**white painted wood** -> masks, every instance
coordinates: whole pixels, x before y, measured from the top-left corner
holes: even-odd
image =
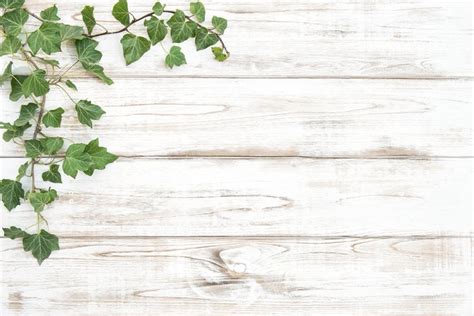
[[[120,35],[102,38],[100,48],[105,51],[103,62],[107,72],[115,78],[144,76],[151,77],[188,76],[259,77],[263,76],[280,77],[316,76],[321,77],[421,77],[472,76],[473,72],[470,45],[473,39],[471,10],[472,0],[412,0],[378,1],[361,0],[351,1],[305,0],[247,0],[231,1],[209,0],[205,2],[209,19],[213,15],[223,16],[229,20],[229,26],[224,38],[233,56],[224,64],[214,62],[211,52],[195,53],[194,42],[182,45],[188,58],[188,65],[171,71],[166,69],[163,64],[165,54],[158,44],[139,62],[126,69],[121,53]],[[27,0],[27,6],[37,12],[57,2],[64,22],[80,24],[80,12],[85,4],[94,5],[98,21],[111,30],[116,30],[122,26],[111,17],[111,9],[116,0],[60,1],[46,0]],[[150,12],[154,1],[146,0],[130,0],[130,9],[138,16]],[[187,8],[189,1],[167,1],[168,9]],[[140,26],[132,31],[141,33],[144,27]],[[165,43],[166,47],[171,47],[171,43]],[[83,71],[75,75],[84,75]]]
[[[299,156],[380,158],[387,157],[472,156],[472,80],[329,80],[291,79],[287,80],[249,79],[127,79],[117,81],[113,87],[99,85],[93,80],[78,80],[79,93],[72,94],[78,98],[87,98],[103,107],[107,114],[91,129],[78,123],[73,107],[61,91],[54,90],[48,97],[47,109],[67,106],[62,128],[44,130],[47,135],[60,135],[78,141],[86,142],[96,137],[113,152],[125,156],[147,155],[214,156]],[[8,87],[4,86],[0,91],[1,108],[0,121],[13,121],[18,115],[19,105],[9,104]],[[22,148],[14,144],[1,142],[0,156],[22,156]]]
[[[472,210],[472,159],[400,160],[370,159],[366,160],[337,159],[129,159],[124,158],[111,165],[104,171],[99,171],[92,177],[81,175],[75,180],[64,177],[65,184],[55,186],[61,198],[42,213],[48,218],[50,230],[62,236],[293,236],[349,236],[470,235]],[[27,227],[36,221],[30,206],[24,205],[10,213],[2,212],[3,226],[16,225]],[[22,159],[2,159],[2,177],[13,178]]]
[[[1,239],[2,250],[1,265],[3,278],[2,309],[9,315],[173,315],[376,315],[468,315],[472,314],[470,239],[406,238],[315,238],[296,239],[278,238],[178,238],[119,239],[113,238],[79,239],[73,238],[61,240],[62,251],[56,252],[39,269],[31,257],[10,240]]]

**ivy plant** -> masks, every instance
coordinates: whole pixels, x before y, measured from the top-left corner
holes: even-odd
[[[31,207],[35,222],[30,226],[22,229],[14,226],[3,228],[4,236],[11,239],[21,239],[25,252],[31,252],[40,265],[54,251],[60,249],[58,237],[47,231],[48,223],[44,215],[46,207],[61,197],[50,185],[62,183],[64,176],[76,178],[79,172],[91,177],[96,170],[103,170],[109,164],[117,160],[117,156],[111,153],[95,139],[87,143],[77,143],[62,137],[50,135],[54,129],[60,128],[66,109],[56,106],[48,107],[47,96],[52,89],[60,89],[74,106],[74,115],[78,122],[91,128],[106,112],[91,100],[74,98],[69,92],[77,90],[76,84],[67,76],[74,67],[80,67],[107,85],[114,83],[100,64],[102,54],[97,48],[97,38],[113,34],[121,34],[120,41],[126,66],[136,62],[158,43],[166,53],[164,64],[170,68],[181,66],[187,63],[184,53],[178,45],[188,40],[194,40],[197,51],[209,48],[217,61],[225,61],[230,55],[222,39],[228,23],[224,18],[214,16],[206,26],[206,9],[201,2],[191,2],[186,14],[184,10],[168,10],[164,4],[156,2],[144,16],[136,17],[129,9],[127,0],[120,0],[112,7],[112,16],[120,23],[115,30],[109,30],[96,21],[93,6],[85,6],[81,12],[84,27],[62,23],[57,5],[45,9],[37,15],[24,6],[24,0],[0,0],[0,36],[2,40],[0,47],[0,56],[7,56],[10,60],[0,76],[0,85],[9,84],[11,88],[9,97],[12,102],[21,101],[18,118],[12,122],[0,122],[4,141],[23,146],[25,161],[19,166],[16,178],[0,180],[0,194],[5,207],[9,212],[25,201]],[[75,59],[63,67],[54,55],[60,54],[66,42],[75,46]],[[146,34],[135,34],[132,30],[138,23],[143,24]],[[27,64],[29,71],[20,73],[16,64],[17,60],[22,65]],[[162,42],[169,35],[173,45],[167,49]]]

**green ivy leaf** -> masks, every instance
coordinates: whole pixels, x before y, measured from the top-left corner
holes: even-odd
[[[221,62],[225,61],[228,57],[228,55],[223,52],[223,48],[219,47],[214,47],[213,46],[212,51],[215,57],[215,59]]]
[[[197,51],[205,49],[217,43],[218,39],[217,35],[211,33],[204,29],[201,28],[196,31],[195,43]]]
[[[199,23],[204,22],[205,18],[205,9],[204,5],[200,2],[191,2],[190,5],[190,11],[194,16]]]
[[[126,65],[129,65],[134,62],[138,60],[150,49],[151,45],[150,41],[144,37],[138,36],[131,34],[127,34],[122,37],[121,42],[123,49],[123,54],[126,61]]]
[[[49,170],[43,173],[42,176],[43,181],[55,183],[62,183],[62,180],[61,175],[59,171],[59,165],[55,164],[52,164],[49,168]]]
[[[20,205],[20,198],[24,198],[24,191],[20,182],[8,179],[4,179],[0,181],[0,193],[2,196],[2,200],[5,207],[10,211],[17,206]]]
[[[40,141],[35,139],[30,139],[32,140],[26,140],[25,143],[26,157],[35,158],[39,157],[42,153],[43,152],[43,148],[41,143]]]
[[[87,38],[75,41],[77,55],[80,62],[84,69],[93,74],[107,84],[112,84],[113,82],[109,77],[105,75],[103,67],[97,64],[101,60],[102,56],[101,52],[95,49],[99,43],[97,41]]]
[[[6,34],[13,36],[18,36],[21,32],[24,25],[27,21],[30,15],[23,9],[16,9],[16,10],[8,12],[3,15],[1,19],[1,24]]]
[[[92,163],[90,155],[84,152],[86,147],[86,144],[72,144],[67,149],[65,158],[62,165],[63,170],[65,174],[70,176],[74,179],[77,175],[78,171],[86,171],[91,167]]]
[[[48,127],[56,127],[54,128],[60,127],[63,113],[64,113],[64,109],[59,107],[53,110],[48,111],[43,117],[42,121],[45,126]]]
[[[48,137],[40,139],[40,141],[42,148],[42,152],[47,155],[55,155],[63,146],[64,142],[63,138],[59,137]]]
[[[32,125],[28,123],[22,126],[15,126],[9,123],[6,123],[0,122],[0,129],[6,129],[6,130],[3,134],[3,139],[5,142],[9,142],[11,140],[15,138],[20,137],[25,133],[23,132],[31,126]]]
[[[10,239],[23,238],[28,236],[30,235],[18,227],[12,226],[9,228],[3,228],[4,236],[5,237]]]
[[[171,29],[170,32],[173,43],[180,43],[194,36],[194,33],[197,27],[196,23],[190,21],[186,21],[186,19],[183,11],[177,9],[175,13],[167,22]]]
[[[159,16],[163,13],[165,6],[166,5],[162,5],[160,2],[156,2],[153,7],[152,9],[155,15]]]
[[[44,95],[49,92],[49,82],[45,79],[46,71],[41,69],[37,70],[33,71],[33,73],[26,78],[22,85],[22,91],[25,97],[28,97],[33,94],[38,97]]]
[[[19,118],[15,120],[14,125],[17,126],[22,126],[26,124],[31,120],[33,119],[35,115],[38,108],[37,104],[33,103],[29,103],[21,106]]]
[[[118,158],[116,155],[109,153],[105,147],[99,147],[99,140],[95,139],[88,143],[85,148],[85,153],[89,154],[91,158],[92,164],[88,170],[84,171],[84,173],[90,176],[93,174],[94,170],[101,170],[105,169],[106,165],[113,162]]]
[[[99,120],[102,115],[106,113],[102,109],[102,108],[94,104],[87,100],[81,100],[76,104],[75,108],[78,115],[78,118],[81,123],[86,125],[92,128],[92,120]]]
[[[144,24],[147,28],[147,33],[151,41],[152,45],[155,45],[164,39],[167,33],[167,28],[163,20],[160,20],[153,16],[150,19],[145,21]]]
[[[45,53],[49,55],[53,53],[61,51],[61,40],[60,27],[58,24],[49,22],[44,22],[38,29],[29,35],[27,42],[32,52],[36,55],[40,49]]]
[[[8,55],[12,55],[16,53],[21,47],[21,41],[17,38],[13,36],[9,35],[7,35],[7,36],[4,40],[0,45],[0,56]]]
[[[187,63],[186,62],[185,55],[181,52],[181,48],[177,46],[172,46],[168,55],[166,56],[165,61],[166,65],[170,68],[173,68],[173,66],[180,66]]]
[[[53,5],[53,6],[46,9],[40,12],[40,15],[42,19],[50,21],[56,21],[60,20],[59,16],[57,15],[58,11],[58,9],[56,5]]]
[[[66,80],[65,85],[66,83],[66,86],[73,90],[77,91],[77,88],[75,84],[70,80]]]
[[[49,65],[53,67],[59,67],[59,61],[52,59],[47,59],[42,57],[36,56],[34,56],[38,59],[43,63],[47,65]]]
[[[35,212],[41,212],[43,211],[45,206],[53,202],[57,197],[57,191],[53,189],[48,189],[50,190],[42,190],[39,192],[30,192],[28,195],[28,199],[30,203],[33,207]]]
[[[212,24],[218,33],[223,34],[224,34],[224,32],[227,27],[227,20],[223,18],[215,16],[213,16],[212,20]]]
[[[31,251],[33,256],[37,259],[39,266],[47,258],[50,256],[51,252],[59,249],[58,237],[42,229],[38,234],[29,235],[23,238],[23,247],[26,252]]]
[[[94,7],[92,6],[85,6],[81,12],[82,18],[83,21],[87,29],[87,31],[89,35],[92,34],[94,28],[96,24],[96,21],[94,15]]]
[[[23,95],[22,86],[24,81],[26,80],[27,76],[15,75],[13,75],[11,81],[11,90],[10,95],[9,97],[11,101],[18,101]]]
[[[105,83],[109,85],[113,84],[113,80],[107,76],[104,72],[104,68],[101,66],[97,64],[86,64],[88,65],[83,65],[83,68],[94,75]]]
[[[12,77],[12,68],[13,62],[10,61],[4,70],[3,74],[0,77],[0,87],[7,81]]]
[[[63,41],[75,39],[82,39],[83,37],[83,28],[80,26],[76,26],[59,23],[58,24],[61,41]]]
[[[183,11],[178,9],[175,12],[170,18],[167,22],[168,26],[170,26],[170,28],[173,24],[185,22],[187,20]]]
[[[11,9],[15,9],[19,8],[24,4],[25,0],[0,0],[0,8],[3,8],[7,10]]]
[[[127,27],[130,23],[130,17],[129,13],[127,0],[119,0],[114,6],[112,11],[112,15],[122,24]]]
[[[18,174],[16,178],[16,181],[20,181],[26,174],[27,169],[30,164],[30,161],[28,161],[21,165],[20,166],[18,170]]]

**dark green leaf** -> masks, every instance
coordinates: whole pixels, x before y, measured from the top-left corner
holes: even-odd
[[[190,11],[194,16],[198,22],[204,22],[205,18],[205,9],[204,5],[200,2],[191,2],[190,5]]]
[[[212,24],[218,33],[223,34],[224,34],[224,32],[227,27],[227,20],[223,18],[219,17],[213,16],[212,20]]]
[[[12,226],[9,228],[3,228],[4,236],[4,237],[12,239],[12,240],[18,238],[23,238],[28,236],[30,235],[18,227]]]
[[[195,31],[197,26],[194,22],[190,21],[186,21],[186,18],[184,12],[180,10],[176,10],[175,14],[166,22],[171,28],[170,34],[174,43],[180,43],[194,36]]]
[[[30,139],[32,140],[26,140],[25,143],[26,157],[35,158],[39,157],[42,153],[43,152],[43,148],[41,143],[40,141],[35,139]]]
[[[12,68],[13,62],[10,61],[4,70],[3,74],[0,77],[0,87],[9,79],[12,77]]]
[[[40,141],[42,148],[44,154],[51,155],[55,155],[63,146],[64,142],[63,138],[59,137],[48,137],[40,139]]]
[[[6,130],[3,134],[3,138],[5,142],[8,142],[14,138],[20,137],[23,135],[24,131],[30,127],[32,125],[28,123],[23,126],[15,126],[9,123],[0,123],[0,128],[2,129],[6,129]]]
[[[66,86],[73,90],[77,91],[77,88],[75,84],[70,80],[66,80],[65,85],[66,83]]]
[[[130,17],[129,13],[127,0],[119,0],[114,6],[112,11],[112,15],[122,24],[127,27],[130,23]]]
[[[43,117],[42,121],[45,126],[48,127],[60,127],[62,118],[62,114],[64,113],[64,109],[60,108],[56,108],[56,109],[48,111]]]
[[[187,20],[183,11],[178,9],[175,12],[170,18],[167,22],[167,24],[171,27],[173,24],[185,22]]]
[[[11,9],[15,9],[19,8],[24,4],[25,0],[0,0],[0,8],[3,8],[7,10]]]
[[[16,53],[21,47],[21,41],[17,38],[13,36],[9,35],[3,40],[3,41],[0,45],[0,56],[8,55],[12,55]]]
[[[94,28],[96,24],[96,21],[94,15],[94,7],[90,6],[85,6],[81,12],[82,16],[82,19],[87,29],[88,34],[90,35],[93,31]]]
[[[58,11],[58,9],[55,4],[53,6],[46,9],[40,12],[40,15],[42,19],[50,21],[56,21],[60,20],[59,16],[57,15]]]
[[[181,48],[177,46],[172,46],[168,55],[166,56],[165,61],[166,65],[170,68],[173,68],[173,66],[179,66],[187,63],[184,55],[181,51]]]
[[[62,183],[62,180],[61,175],[59,171],[59,166],[55,164],[54,164],[50,166],[49,170],[43,173],[42,176],[43,181],[45,181],[55,183]]]
[[[11,81],[11,90],[10,95],[9,97],[11,101],[18,101],[23,95],[22,86],[24,81],[26,80],[27,76],[15,75],[13,75]]]
[[[22,126],[26,124],[31,120],[33,119],[38,108],[37,104],[33,103],[29,103],[21,106],[19,118],[14,122],[15,127],[16,126]]]
[[[42,229],[39,234],[35,234],[27,236],[23,239],[23,246],[25,251],[31,251],[33,256],[37,259],[39,266],[46,259],[50,256],[51,252],[55,250],[59,250],[58,237]]]
[[[90,155],[84,152],[86,147],[86,144],[73,144],[68,147],[65,158],[63,162],[62,167],[65,174],[70,176],[74,178],[77,176],[78,171],[86,171],[91,167],[92,163]]]
[[[200,28],[196,31],[195,43],[197,51],[204,49],[205,49],[213,45],[218,42],[218,38],[217,35],[211,33],[204,29]]]
[[[45,70],[40,69],[33,71],[33,73],[26,78],[22,85],[22,91],[25,97],[28,97],[33,94],[38,97],[46,94],[49,90],[49,83],[45,78],[46,74]]]
[[[213,46],[212,51],[215,57],[215,59],[221,62],[225,61],[228,57],[228,55],[223,52],[223,48],[219,47],[214,47]]]
[[[100,107],[94,104],[87,100],[81,100],[76,104],[75,108],[78,115],[78,118],[81,123],[86,125],[90,127],[92,127],[92,120],[99,120],[101,116],[105,113]]]
[[[5,207],[10,211],[17,206],[20,205],[20,198],[24,198],[24,191],[20,182],[8,179],[4,179],[0,181],[0,193],[2,196],[2,200]]]
[[[97,64],[83,64],[83,68],[94,75],[105,83],[109,85],[113,84],[113,80],[107,76],[104,72],[104,68],[101,66]]]
[[[134,62],[138,60],[150,49],[151,45],[150,41],[145,38],[140,36],[136,36],[132,34],[126,34],[122,37],[121,41],[123,52],[127,66]]]
[[[84,69],[90,72],[103,81],[107,84],[112,84],[113,82],[109,77],[105,75],[103,67],[97,64],[101,60],[102,56],[101,52],[95,49],[99,43],[97,41],[87,38],[75,41],[78,58],[82,65]]]
[[[47,59],[42,57],[36,56],[36,58],[40,60],[43,63],[47,65],[49,65],[53,67],[59,67],[59,61],[52,59]]]
[[[13,36],[17,36],[21,33],[23,26],[27,21],[29,16],[27,12],[23,9],[16,9],[16,10],[5,13],[0,20],[4,30],[6,34]]]
[[[20,166],[18,170],[18,174],[16,178],[16,181],[20,181],[26,174],[27,169],[30,164],[30,161],[28,161],[21,165]]]
[[[46,205],[51,203],[57,198],[57,194],[56,190],[52,189],[47,190],[49,191],[43,190],[39,192],[30,192],[28,195],[28,199],[30,203],[33,207],[35,212],[41,212],[45,209],[44,208]]]
[[[59,30],[61,41],[63,41],[75,39],[82,39],[83,37],[83,28],[80,26],[76,26],[59,23],[58,22],[59,28]]]
[[[153,7],[153,9],[152,9],[155,15],[160,16],[163,12],[165,5],[163,5],[159,2],[156,2]]]
[[[106,165],[115,161],[118,157],[108,152],[106,148],[99,146],[99,140],[95,139],[87,144],[87,145],[84,151],[90,155],[92,162],[92,166],[87,170],[83,172],[89,176],[93,174],[94,170],[101,170],[105,169]]]
[[[38,29],[29,35],[27,42],[32,52],[36,55],[40,49],[45,53],[49,55],[50,54],[61,51],[61,39],[60,28],[59,24],[48,22],[44,22]]]
[[[147,32],[152,44],[155,45],[164,39],[167,33],[167,28],[163,20],[160,20],[153,16],[150,19],[145,21],[144,24],[147,28]]]

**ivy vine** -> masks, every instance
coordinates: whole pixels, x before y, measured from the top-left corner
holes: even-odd
[[[89,128],[106,113],[101,107],[86,99],[77,100],[70,95],[70,91],[77,91],[77,87],[67,74],[78,65],[107,85],[114,83],[99,63],[103,54],[97,49],[98,43],[95,39],[106,35],[124,33],[120,40],[126,65],[136,62],[155,45],[159,44],[167,54],[163,62],[170,68],[186,64],[186,57],[177,44],[193,38],[197,51],[210,47],[215,59],[222,62],[230,55],[222,39],[228,23],[224,18],[213,16],[210,22],[211,26],[203,25],[207,14],[204,6],[200,1],[190,3],[188,15],[182,10],[168,10],[161,2],[156,2],[147,14],[137,18],[129,9],[127,0],[120,0],[113,6],[112,15],[123,26],[112,32],[97,22],[94,16],[94,6],[85,6],[81,12],[85,27],[61,23],[56,5],[45,9],[38,15],[24,7],[25,0],[0,0],[0,36],[3,40],[0,45],[0,56],[9,56],[10,60],[0,77],[0,86],[9,81],[11,88],[9,97],[11,101],[27,100],[20,108],[18,118],[13,122],[0,122],[4,141],[23,146],[27,160],[20,165],[15,179],[1,179],[0,192],[4,206],[9,212],[26,200],[34,211],[36,222],[29,227],[22,229],[17,227],[3,228],[4,236],[11,239],[22,239],[23,247],[26,252],[30,251],[40,265],[54,251],[60,249],[58,237],[46,230],[48,223],[43,214],[45,208],[58,198],[58,192],[46,183],[62,183],[63,174],[74,178],[81,172],[91,177],[96,170],[101,170],[119,158],[100,145],[98,138],[86,143],[76,143],[59,136],[48,136],[48,130],[60,127],[65,108],[47,108],[46,97],[51,89],[60,89],[74,106],[78,121]],[[75,46],[76,56],[72,63],[63,67],[51,55],[59,53],[64,42],[72,42]],[[147,37],[134,34],[131,27],[143,21]],[[17,73],[14,63],[17,59],[29,66],[28,73]],[[162,42],[169,33],[173,46],[166,50]],[[27,23],[31,18],[37,26],[33,28]],[[37,181],[40,171],[42,182]]]

